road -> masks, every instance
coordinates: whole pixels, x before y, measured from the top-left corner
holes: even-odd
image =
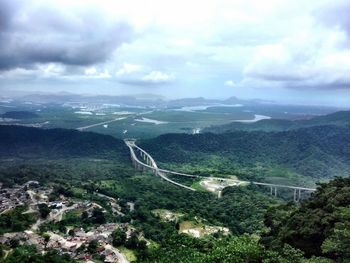
[[[163,179],[173,184],[189,190],[196,191],[196,189],[192,188],[176,182],[168,178],[165,174],[171,174],[184,176],[188,177],[207,178],[209,177],[193,175],[182,173],[172,171],[158,168],[157,164],[150,154],[135,144],[135,140],[125,140],[126,145],[129,147],[132,159],[136,167],[141,167],[150,169]],[[256,185],[266,186],[271,188],[271,195],[274,188],[275,197],[277,194],[277,188],[291,189],[294,190],[294,201],[299,200],[301,195],[301,191],[313,192],[317,189],[298,186],[292,186],[275,184],[255,182],[246,182],[251,184]],[[139,160],[135,153],[135,149],[140,152],[141,157],[145,159],[146,163]],[[233,179],[223,178],[214,178],[223,181],[228,181]],[[221,190],[218,195],[221,196]]]
[[[118,258],[118,263],[129,263],[129,262],[124,254],[120,253],[119,250],[108,244],[104,247],[107,249],[108,249],[112,250],[115,253]]]
[[[33,224],[30,230],[35,231],[39,228],[40,225],[46,222],[55,220],[57,221],[61,221],[62,219],[63,214],[67,211],[78,208],[77,207],[77,204],[75,204],[69,207],[63,206],[58,212],[54,214],[51,211],[50,213],[46,219],[43,219],[39,218],[34,225]]]
[[[110,123],[121,120],[126,119],[126,117],[121,117],[111,120],[107,121],[94,124],[90,125],[77,128],[77,130],[81,131],[94,127]]]
[[[148,168],[152,170],[159,176],[163,179],[173,184],[191,191],[195,191],[197,190],[193,188],[179,183],[172,180],[167,177],[166,174],[165,170],[163,170],[159,169],[154,159],[145,151],[139,147],[133,142],[131,141],[125,140],[126,145],[130,148],[131,158],[139,165]],[[134,148],[135,148],[141,152],[149,160],[150,164],[146,164],[140,161],[137,157],[135,153]]]

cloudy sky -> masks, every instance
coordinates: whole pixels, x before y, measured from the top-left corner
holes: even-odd
[[[150,0],[0,0],[0,92],[5,95],[18,91],[46,91],[50,92],[67,91],[76,93],[121,94],[151,93],[164,95],[170,98],[202,96],[210,98],[223,98],[231,96],[268,99],[286,103],[320,104],[345,106],[350,104],[350,0],[255,0],[198,0]]]

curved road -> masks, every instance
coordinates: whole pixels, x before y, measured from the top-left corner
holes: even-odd
[[[190,187],[176,182],[168,178],[165,174],[170,174],[183,176],[197,178],[208,178],[208,177],[196,175],[193,175],[172,171],[158,168],[157,164],[151,155],[147,152],[135,144],[135,140],[125,140],[126,145],[129,147],[133,163],[137,166],[146,168],[150,169],[155,172],[155,174],[159,176],[163,179],[173,184],[178,186],[192,191],[196,191],[196,189]],[[252,181],[251,184],[258,185],[266,186],[271,188],[271,194],[274,187],[275,191],[275,195],[277,195],[277,188],[281,188],[290,189],[294,190],[294,198],[296,201],[296,196],[297,192],[295,191],[299,191],[299,198],[300,196],[300,192],[303,191],[313,192],[317,189],[312,188],[293,186],[274,184],[257,182]],[[145,157],[147,163],[140,161],[137,156],[134,149],[140,152],[141,156]],[[231,179],[225,178],[221,178],[215,177],[215,179],[226,181]]]
[[[159,176],[163,179],[173,184],[191,191],[196,191],[195,189],[185,185],[179,183],[172,180],[167,177],[166,176],[166,170],[159,169],[156,163],[152,157],[145,151],[139,147],[132,141],[125,140],[126,145],[129,147],[131,155],[132,160],[137,163],[137,165],[151,169],[153,171]],[[140,161],[137,157],[135,153],[134,148],[135,148],[144,154],[149,161],[150,161],[151,165],[146,164]]]

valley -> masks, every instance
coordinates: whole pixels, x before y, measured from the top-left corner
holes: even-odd
[[[127,0],[0,0],[0,263],[350,263],[350,0],[233,0],[161,0],[149,1]]]
[[[132,108],[104,108],[104,112],[80,109],[65,115],[69,122],[52,124],[55,118],[62,121],[62,115],[57,116],[40,128],[31,124],[44,122],[41,111],[35,116],[14,120],[3,119],[0,129],[0,176],[2,197],[0,220],[3,231],[1,249],[7,256],[4,262],[13,262],[15,255],[30,253],[35,257],[51,261],[63,255],[73,262],[171,262],[174,255],[182,262],[277,262],[320,262],[339,262],[347,257],[346,250],[335,248],[334,242],[342,242],[344,237],[334,236],[333,231],[346,223],[348,175],[350,170],[349,155],[349,119],[346,111],[301,120],[296,114],[285,122],[294,124],[268,132],[266,126],[276,122],[276,118],[250,121],[242,114],[239,126],[226,132],[227,125],[236,125],[232,113],[243,106],[190,106],[176,110]],[[310,242],[315,234],[308,228],[317,218],[309,216],[325,195],[338,208],[327,212],[322,205],[318,208],[321,214],[329,214],[335,221],[325,223],[330,230],[324,233],[324,226],[317,227],[319,243]],[[287,229],[292,226],[304,235],[295,235]],[[224,122],[216,119],[216,113],[227,118]],[[198,123],[204,123],[199,131],[193,132]],[[106,111],[117,112],[112,119]],[[114,126],[123,124],[120,133]],[[33,186],[27,182],[38,182],[40,186]],[[183,129],[189,122],[192,126],[188,130]],[[297,219],[288,222],[290,214]],[[215,133],[208,133],[206,129],[215,129]],[[107,131],[117,131],[109,136]],[[24,187],[22,194],[16,190]],[[153,133],[147,133],[148,127]],[[10,224],[14,220],[18,225]],[[62,113],[59,105],[57,111]]]

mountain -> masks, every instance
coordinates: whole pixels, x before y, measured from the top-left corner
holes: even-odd
[[[322,255],[336,260],[336,262],[350,262],[350,245],[349,241],[350,237],[350,178],[337,178],[326,184],[321,184],[309,200],[302,202],[300,206],[286,205],[271,207],[265,217],[265,224],[269,230],[262,238],[263,243],[268,247],[280,251],[286,243],[302,251],[309,257]]]
[[[180,134],[165,134],[153,139],[142,141],[141,146],[146,150],[158,161],[179,166],[184,165],[191,166],[201,166],[210,169],[228,170],[232,172],[250,169],[251,173],[256,173],[263,169],[281,167],[282,174],[287,172],[282,169],[290,170],[304,176],[316,179],[325,178],[350,174],[350,125],[345,127],[328,125],[329,126],[320,126],[277,132],[253,131],[255,132],[239,131],[219,134],[207,133],[194,135]]]
[[[266,119],[255,122],[249,123],[233,122],[228,124],[209,127],[204,129],[203,132],[208,132],[221,133],[235,131],[239,130],[250,131],[256,131],[260,130],[265,131],[281,131],[295,129],[310,127],[314,126],[329,125],[345,126],[350,125],[350,111],[339,111],[327,115],[319,116],[308,119],[297,120],[273,119]]]
[[[0,158],[59,158],[80,157],[84,157],[119,158],[127,160],[128,154],[128,150],[123,141],[113,138],[115,137],[88,132],[80,132],[76,130],[60,129],[42,129],[18,126],[0,126]]]
[[[8,111],[10,112],[5,112],[5,113],[0,115],[2,118],[17,119],[30,119],[39,117],[40,116],[35,113],[27,111]]]

